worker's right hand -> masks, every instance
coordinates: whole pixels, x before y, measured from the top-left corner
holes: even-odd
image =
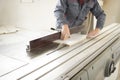
[[[87,38],[93,38],[99,34],[100,30],[99,28],[95,28],[97,29],[93,30],[90,32],[89,33],[87,36]]]
[[[70,30],[67,24],[64,24],[62,27],[61,34],[61,38],[62,40],[66,40],[66,39],[70,38]]]

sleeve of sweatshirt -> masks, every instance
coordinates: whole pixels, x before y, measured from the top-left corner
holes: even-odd
[[[56,8],[55,6],[54,14],[56,18],[57,23],[57,27],[60,27],[64,24],[68,24],[68,21],[66,19],[65,14],[67,6],[66,1],[67,0],[58,0],[57,3]]]
[[[91,10],[91,11],[95,17],[96,17],[97,21],[96,27],[102,29],[103,28],[106,16],[106,15],[100,6],[97,0],[95,0],[95,2],[94,6]]]

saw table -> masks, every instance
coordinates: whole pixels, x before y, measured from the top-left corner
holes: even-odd
[[[120,31],[120,24],[114,23],[109,26],[105,27],[100,33],[100,34],[95,37],[96,38],[87,39],[73,46],[64,46],[61,48],[57,50],[55,48],[56,45],[52,45],[49,47],[53,47],[52,49],[44,52],[39,50],[39,53],[44,53],[44,55],[42,56],[37,57],[34,59],[28,64],[5,75],[0,77],[0,80],[104,80],[104,77],[109,77],[115,70],[115,65],[117,62],[119,58],[120,54]]]

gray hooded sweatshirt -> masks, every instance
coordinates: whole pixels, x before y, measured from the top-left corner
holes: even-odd
[[[102,29],[104,24],[106,15],[105,14],[103,10],[101,8],[97,0],[84,0],[84,4],[82,5],[80,4],[78,0],[58,0],[57,3],[56,7],[55,8],[54,12],[56,19],[57,25],[56,23],[57,28],[61,28],[62,25],[67,24],[69,25],[69,27],[79,26],[84,22],[86,18],[88,13],[89,13],[89,11],[96,17],[97,21],[96,27]]]

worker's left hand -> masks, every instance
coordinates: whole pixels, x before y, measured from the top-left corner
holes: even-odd
[[[97,28],[96,29],[91,31],[91,32],[88,33],[87,38],[93,38],[99,34],[100,30],[101,29]]]

